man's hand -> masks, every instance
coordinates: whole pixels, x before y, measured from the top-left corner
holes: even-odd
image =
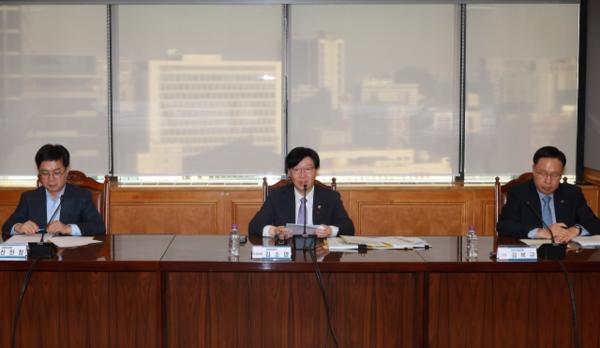
[[[280,239],[286,239],[291,238],[292,234],[292,231],[284,226],[272,226],[269,230],[269,235],[273,237],[277,237]]]
[[[32,235],[38,232],[39,228],[36,223],[30,220],[29,220],[24,223],[18,223],[14,225],[14,231],[19,234],[23,234]]]
[[[325,238],[331,235],[332,231],[333,231],[331,227],[327,225],[322,224],[316,229],[316,233],[317,237],[321,238]]]
[[[52,222],[47,226],[46,231],[47,233],[54,234],[60,234],[71,235],[72,229],[70,225],[63,224],[63,223],[57,220]]]
[[[579,229],[574,226],[569,228],[565,223],[556,223],[549,226],[549,227],[552,232],[554,239],[557,243],[566,243],[568,242],[579,234]],[[544,238],[549,239],[551,238],[550,233],[547,229],[538,229],[536,234],[536,238]]]
[[[559,243],[567,243],[574,238],[578,236],[580,232],[579,228],[573,226],[569,228],[563,228],[562,230],[555,234],[555,241]]]

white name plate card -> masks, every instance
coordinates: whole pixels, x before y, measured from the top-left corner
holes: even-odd
[[[267,260],[291,260],[292,256],[291,247],[289,246],[252,246],[252,259]]]
[[[503,245],[499,245],[497,251],[497,260],[514,261],[533,261],[537,260],[537,248],[534,246],[529,246],[525,245],[523,246]]]
[[[0,244],[0,260],[27,260],[27,245],[23,244]]]

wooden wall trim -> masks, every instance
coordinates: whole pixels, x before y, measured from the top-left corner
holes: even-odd
[[[345,207],[355,224],[357,234],[365,235],[384,234],[417,235],[460,235],[466,233],[467,225],[474,224],[480,235],[494,235],[494,185],[413,185],[391,186],[340,186],[339,190]],[[242,232],[247,233],[248,223],[262,204],[261,187],[167,187],[121,187],[112,187],[110,210],[112,233],[227,234],[234,222]],[[14,209],[22,192],[32,188],[0,188],[0,223],[4,222]],[[590,206],[595,213],[599,212],[600,191],[598,185],[581,185],[582,190]]]
[[[585,180],[596,185],[600,185],[600,170],[593,169],[591,168],[585,167],[583,172],[583,176],[584,180]]]

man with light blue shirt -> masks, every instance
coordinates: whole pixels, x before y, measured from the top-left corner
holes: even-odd
[[[581,191],[577,186],[564,183],[561,180],[566,162],[566,158],[563,152],[552,146],[544,146],[534,153],[532,170],[534,178],[509,189],[506,203],[499,218],[497,229],[499,235],[521,238],[550,238],[552,233],[557,242],[565,243],[580,235],[600,234],[600,222],[588,205]]]
[[[67,149],[61,145],[54,145],[48,144],[41,147],[36,154],[35,159],[38,170],[38,178],[42,186],[35,190],[24,192],[15,211],[3,225],[2,230],[3,235],[26,234],[33,234],[44,231],[51,234],[57,234],[78,236],[83,235],[97,235],[105,233],[105,227],[100,215],[92,202],[91,193],[87,190],[66,183],[67,179],[70,155]]]

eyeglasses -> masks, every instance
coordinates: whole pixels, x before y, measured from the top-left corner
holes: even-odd
[[[295,167],[291,169],[291,171],[292,173],[298,175],[296,174],[305,173],[311,173],[315,171],[315,167],[309,167],[303,168]]]
[[[549,178],[554,179],[552,180],[558,179],[561,177],[562,173],[553,172],[553,173],[546,172],[540,171],[534,171],[534,175],[535,174],[546,179]]]
[[[64,170],[59,169],[51,172],[49,171],[43,170],[39,171],[39,175],[44,178],[46,179],[52,176],[54,178],[60,177],[63,176],[66,171]]]

